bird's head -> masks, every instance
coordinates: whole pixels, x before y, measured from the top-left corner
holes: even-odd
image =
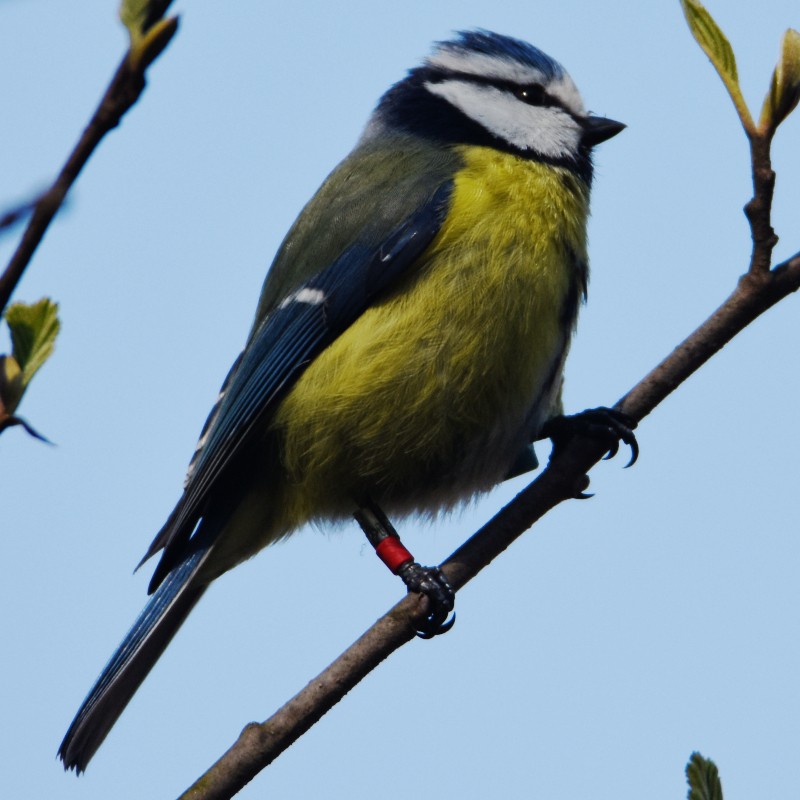
[[[558,163],[580,162],[587,159],[593,146],[619,133],[626,126],[613,120],[589,114],[573,81],[561,65],[542,51],[524,41],[483,30],[460,32],[454,39],[438,43],[430,56],[382,96],[365,134],[367,138],[389,128],[415,134],[448,144],[474,144],[490,146],[529,158]]]

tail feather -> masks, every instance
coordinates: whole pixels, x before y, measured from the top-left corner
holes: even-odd
[[[61,744],[58,754],[67,769],[75,769],[78,773],[82,772],[139,687],[206,589],[206,585],[193,585],[193,580],[209,552],[209,549],[199,549],[173,569],[156,591],[119,647],[106,666],[78,712]]]

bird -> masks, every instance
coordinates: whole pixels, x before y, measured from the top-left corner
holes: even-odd
[[[352,151],[328,176],[289,229],[267,273],[250,333],[203,428],[178,503],[140,562],[162,553],[149,586],[151,598],[81,706],[58,751],[66,769],[84,769],[182,623],[214,579],[309,522],[323,525],[356,516],[384,562],[414,590],[428,594],[434,610],[418,632],[426,638],[448,629],[453,592],[439,569],[420,567],[402,545],[388,519],[444,513],[537,464],[532,442],[549,437],[558,448],[578,424],[607,438],[612,456],[621,438],[637,452],[632,420],[608,408],[565,417],[561,402],[564,365],[588,281],[587,227],[594,147],[621,132],[623,123],[587,112],[573,80],[559,62],[523,40],[477,28],[436,43],[428,56],[383,94]]]

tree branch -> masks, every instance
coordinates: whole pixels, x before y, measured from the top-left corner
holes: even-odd
[[[0,315],[4,311],[19,281],[57,212],[61,207],[68,192],[83,168],[105,135],[117,126],[124,115],[137,101],[146,85],[145,74],[147,68],[166,46],[177,29],[177,19],[167,20],[161,39],[151,43],[149,52],[128,51],[118,67],[103,97],[76,145],[53,184],[38,200],[18,247],[0,278]]]

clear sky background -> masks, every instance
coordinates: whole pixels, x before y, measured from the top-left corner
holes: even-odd
[[[150,567],[131,577],[133,568],[173,505],[203,420],[248,330],[263,276],[285,231],[326,174],[352,146],[378,96],[454,29],[481,26],[529,40],[566,64],[591,110],[628,122],[627,131],[599,148],[590,235],[593,279],[567,369],[566,406],[571,411],[615,402],[723,300],[747,265],[750,235],[741,208],[751,194],[746,143],[723,87],[687,30],[677,0],[543,3],[478,0],[233,3],[180,0],[181,31],[153,70],[143,98],[95,154],[15,295],[22,301],[49,295],[60,303],[63,329],[55,355],[38,376],[19,410],[58,446],[50,449],[13,429],[0,439],[0,532],[2,539],[0,690],[0,796],[14,800],[174,798],[223,752],[247,722],[267,718],[403,594],[354,526],[330,535],[306,530],[222,578],[204,598],[81,778],[63,773],[55,751],[82,698],[144,602]],[[592,471],[593,500],[560,506],[459,594],[455,630],[432,642],[416,641],[395,654],[239,796],[299,800],[317,797],[408,799],[410,792],[447,797],[670,799],[685,797],[683,766],[694,748],[718,761],[728,800],[797,796],[800,791],[800,542],[797,516],[800,382],[797,352],[800,298],[789,298],[750,328],[640,425],[641,461],[626,472],[622,456]],[[113,0],[1,0],[0,9],[1,95],[0,208],[44,187],[64,161],[127,45]],[[785,27],[800,27],[797,0],[708,1],[735,48],[745,95],[758,113]],[[782,127],[775,142],[777,259],[800,250],[800,113]],[[431,527],[408,522],[402,531],[412,551],[426,564],[442,560],[526,482],[518,478],[460,514]],[[17,235],[0,240],[5,262]]]

